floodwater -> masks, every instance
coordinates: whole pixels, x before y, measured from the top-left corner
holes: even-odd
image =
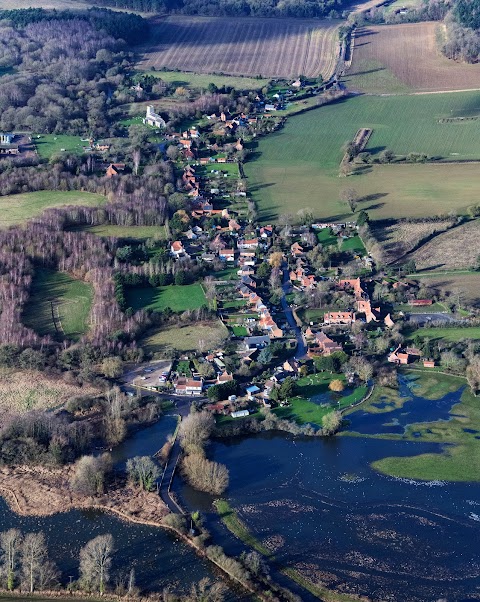
[[[370,468],[370,462],[392,455],[400,456],[442,451],[437,444],[343,436],[326,439],[294,437],[278,433],[236,438],[228,442],[216,442],[209,448],[209,456],[225,464],[230,472],[230,485],[225,496],[254,535],[273,552],[280,563],[295,568],[312,581],[322,582],[341,591],[365,595],[375,600],[406,602],[463,601],[480,598],[480,483],[426,482],[392,478],[378,474]],[[446,419],[451,408],[461,395],[461,390],[436,403],[416,398],[417,406],[404,406],[402,410],[368,417],[376,424],[372,432],[392,432],[388,424],[395,416],[403,433],[404,425],[421,417],[429,420]],[[224,528],[214,527],[218,521],[211,509],[211,497],[197,493],[177,480],[176,490],[188,507],[201,509],[207,513],[208,526],[227,551],[239,550],[239,544]],[[371,431],[361,411],[350,416],[353,430]]]

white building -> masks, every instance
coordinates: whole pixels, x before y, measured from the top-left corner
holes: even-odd
[[[148,105],[146,111],[146,115],[144,119],[143,118],[143,123],[156,127],[161,128],[166,128],[166,123],[163,118],[159,115],[155,113],[153,105]]]

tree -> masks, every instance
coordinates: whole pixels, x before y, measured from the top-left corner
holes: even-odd
[[[179,434],[182,446],[185,450],[192,447],[202,448],[211,435],[215,426],[215,420],[212,414],[208,412],[199,412],[190,414],[180,423]]]
[[[28,533],[24,538],[21,550],[21,563],[23,578],[28,589],[31,593],[36,589],[42,589],[56,582],[58,571],[53,563],[48,557],[48,552],[44,533],[41,532],[37,533]]]
[[[283,259],[284,256],[282,252],[278,251],[277,252],[270,253],[272,254],[268,257],[268,261],[271,267],[274,268],[278,268],[282,265]]]
[[[195,488],[202,491],[217,495],[222,494],[228,486],[229,480],[229,475],[228,470],[224,465],[210,461],[204,457],[202,453],[195,452],[186,456],[182,462],[182,468],[189,483]]]
[[[114,540],[111,534],[104,534],[96,537],[88,542],[80,551],[80,573],[83,586],[92,591],[96,590],[101,594],[105,593],[105,588],[110,578],[111,557],[114,550]]]
[[[292,396],[294,392],[295,386],[295,381],[291,377],[287,377],[279,387],[279,400],[285,400]]]
[[[259,266],[256,273],[257,277],[261,280],[267,280],[269,277],[271,273],[272,269],[270,265],[266,262],[262,262]]]
[[[151,491],[156,480],[160,474],[157,464],[148,456],[137,456],[128,460],[126,465],[127,473],[131,482],[136,486],[145,491]]]
[[[348,205],[352,213],[354,213],[358,203],[358,194],[356,190],[352,188],[345,188],[340,191],[340,200],[344,203]]]
[[[273,353],[269,346],[268,346],[261,350],[258,356],[257,361],[264,365],[269,363],[272,359],[273,355]]]
[[[329,384],[329,389],[333,392],[342,392],[344,389],[344,384],[341,380],[337,379],[333,379]]]
[[[116,356],[106,358],[102,360],[101,369],[102,374],[108,378],[118,378],[122,374],[123,368],[123,364],[122,359]]]
[[[334,434],[340,429],[342,421],[342,417],[340,412],[336,411],[332,411],[323,416],[322,421],[322,430],[323,434],[329,436]]]
[[[363,210],[361,210],[358,214],[356,222],[359,227],[360,227],[366,224],[369,220],[369,216],[367,212]]]
[[[379,161],[382,163],[389,163],[394,159],[395,155],[390,149],[385,149],[380,153],[379,157]]]
[[[112,470],[112,464],[110,454],[105,453],[100,456],[83,456],[77,461],[74,474],[71,481],[71,487],[76,492],[86,496],[92,496],[104,493],[104,488],[106,475]]]
[[[6,585],[8,590],[11,591],[15,588],[16,574],[22,542],[22,537],[21,532],[17,529],[11,529],[7,531],[0,533],[0,549],[2,553],[2,563],[3,571],[6,577]]]
[[[469,365],[467,366],[466,373],[467,380],[473,392],[476,396],[480,388],[480,356],[474,356],[470,361]]]

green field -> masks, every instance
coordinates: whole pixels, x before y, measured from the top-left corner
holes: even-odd
[[[155,76],[170,84],[174,87],[187,87],[201,89],[206,89],[211,82],[218,87],[227,86],[231,86],[238,90],[257,90],[262,88],[268,84],[270,80],[261,78],[239,77],[223,75],[200,74],[189,72],[165,71],[147,71],[146,74]]]
[[[361,173],[339,178],[339,166],[343,155],[341,147],[346,142],[351,141],[362,126],[374,129],[366,150],[377,156],[386,147],[401,157],[413,152],[451,159],[479,159],[480,120],[439,124],[438,120],[443,117],[476,115],[480,113],[480,93],[451,93],[444,94],[380,97],[354,97],[290,118],[282,130],[260,140],[254,151],[253,159],[245,165],[250,190],[258,204],[262,221],[269,221],[284,213],[296,215],[298,211],[309,207],[317,218],[334,218],[351,215],[346,206],[339,201],[340,190],[354,187],[361,199],[357,209],[366,209],[373,218],[424,217],[455,210],[463,211],[470,205],[477,202],[477,192],[480,182],[478,166],[474,164],[401,164],[366,166]]]
[[[110,237],[139,240],[145,240],[149,238],[164,239],[166,238],[165,228],[162,226],[120,226],[105,224],[107,225],[89,226],[83,226],[79,228],[75,228],[75,230],[87,232],[94,234],[101,237]]]
[[[80,136],[51,134],[43,134],[38,139],[36,135],[32,135],[32,140],[34,143],[40,157],[49,159],[52,156],[66,152],[78,154],[84,154],[84,147],[90,146],[88,142],[82,142]]]
[[[29,193],[10,195],[0,197],[0,227],[6,227],[22,223],[41,214],[46,209],[52,207],[57,207],[63,205],[78,205],[91,206],[100,205],[106,203],[106,198],[101,195],[78,191],[40,191]]]
[[[464,339],[480,340],[480,327],[450,328],[443,328],[422,328],[415,331],[414,335],[418,335],[422,338],[427,338],[434,342],[442,339],[454,342],[460,341]]]
[[[33,329],[41,335],[49,335],[77,339],[88,330],[88,318],[93,298],[93,291],[91,286],[85,282],[73,279],[67,274],[43,268],[36,270],[33,280],[29,300],[26,306],[22,319],[25,325]],[[55,318],[55,323],[52,315],[52,304]]]
[[[193,310],[208,304],[207,303],[203,290],[200,284],[189,284],[191,285],[179,286],[174,285],[155,287],[144,287],[126,288],[126,295],[127,303],[136,311],[140,309],[148,309],[156,311],[161,311],[168,307],[176,312],[182,312],[188,310]]]

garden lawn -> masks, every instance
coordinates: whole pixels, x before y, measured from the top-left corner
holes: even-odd
[[[341,247],[341,251],[347,252],[348,251],[360,255],[366,255],[366,250],[362,240],[358,235],[354,235],[356,236],[351,237],[346,240],[344,240]]]
[[[26,222],[27,220],[39,216],[46,208],[68,205],[96,206],[106,203],[106,198],[102,195],[78,191],[40,191],[36,192],[26,193],[4,196],[0,196],[0,227],[6,227]]]
[[[40,157],[48,159],[55,155],[61,154],[64,152],[79,154],[79,155],[84,153],[84,147],[89,147],[89,142],[82,142],[79,136],[52,134],[45,134],[37,138],[36,135],[32,135],[32,140]]]
[[[248,336],[248,332],[247,329],[243,326],[232,326],[231,328],[234,335],[234,336],[239,337],[244,337]]]
[[[412,336],[417,335],[424,339],[428,338],[432,341],[445,340],[456,342],[465,339],[480,340],[480,327],[450,328],[436,328],[421,328],[415,331]]]
[[[93,298],[93,291],[91,285],[79,280],[75,280],[67,274],[47,269],[37,269],[35,273],[32,284],[29,301],[26,305],[22,319],[25,325],[33,329],[42,335],[49,335],[77,339],[88,330],[88,318]],[[53,311],[56,318],[55,323],[52,317],[52,302],[53,304]],[[58,330],[54,327],[56,323]]]
[[[153,287],[132,287],[126,289],[126,297],[128,305],[136,311],[140,309],[148,309],[156,311],[161,311],[168,307],[175,312],[180,312],[197,309],[207,304],[203,290],[200,284],[196,283],[182,286],[176,285]]]
[[[360,127],[368,127],[374,130],[366,150],[377,156],[385,147],[402,156],[415,152],[450,159],[480,159],[480,148],[477,143],[480,132],[480,120],[448,123],[439,123],[439,119],[447,117],[480,115],[479,93],[450,93],[443,94],[379,97],[356,97],[340,101],[290,118],[283,129],[260,140],[255,147],[252,160],[244,164],[250,190],[258,205],[262,222],[273,220],[283,213],[297,214],[301,210],[310,209],[316,218],[331,219],[351,217],[347,207],[339,201],[340,190],[349,187],[356,189],[361,200],[357,209],[364,209],[374,218],[426,217],[455,210],[462,212],[476,202],[480,178],[478,166],[474,164],[401,164],[366,166],[363,172],[344,178],[338,177],[344,142],[351,141]]]

